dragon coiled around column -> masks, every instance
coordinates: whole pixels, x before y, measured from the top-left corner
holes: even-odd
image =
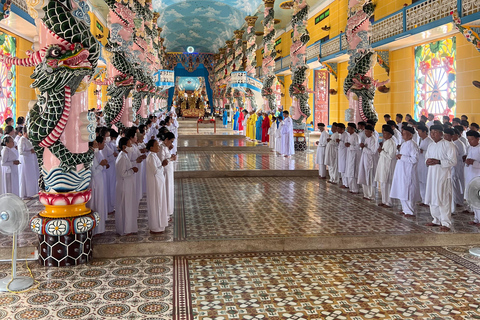
[[[140,120],[140,124],[144,124],[148,119],[142,118],[140,114],[140,110],[142,106],[142,103],[146,97],[151,95],[152,86],[154,89],[153,79],[147,76],[142,68],[135,68],[136,83],[134,92],[133,93],[133,100],[132,105],[134,117],[133,122],[135,122],[137,118]],[[148,102],[146,105],[148,105],[149,101]]]
[[[267,102],[268,102],[268,106],[271,111],[275,110],[276,106],[276,96],[273,90],[273,88],[276,79],[274,71],[275,64],[274,60],[277,54],[275,47],[275,38],[276,34],[274,26],[274,13],[273,2],[270,6],[265,5],[263,25],[264,25],[264,35],[263,39],[264,49],[264,55],[262,63],[262,67],[264,76],[263,83],[262,95]]]

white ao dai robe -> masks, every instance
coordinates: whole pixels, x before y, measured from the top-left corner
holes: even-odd
[[[134,186],[132,190],[136,195],[136,203],[138,207],[140,201],[143,196],[142,177],[142,163],[143,161],[139,163],[136,162],[137,158],[141,156],[142,154],[139,149],[138,145],[132,145],[132,146],[129,153],[131,163],[133,167],[137,167],[138,171],[135,175],[135,182]]]
[[[452,172],[452,185],[453,191],[452,210],[452,214],[455,210],[456,205],[463,205],[464,199],[465,184],[464,173],[464,167],[463,156],[467,155],[465,146],[462,141],[458,140],[452,141],[455,146],[457,153],[457,164],[453,167]]]
[[[358,174],[359,155],[360,147],[359,148],[360,141],[359,136],[355,133],[348,135],[347,142],[351,145],[347,148],[346,146],[347,152],[344,177],[348,180],[348,186],[351,192],[358,193],[358,186],[357,182]]]
[[[288,117],[283,121],[283,125],[281,129],[281,154],[289,156],[295,154],[294,146],[293,127],[293,123],[292,118]]]
[[[345,145],[348,139],[348,132],[344,132],[338,135],[340,140],[338,143],[338,171],[342,176],[342,181],[345,186],[349,186],[345,178],[344,180],[344,174],[346,169],[347,148]]]
[[[325,152],[325,163],[328,167],[330,178],[330,182],[335,183],[339,183],[338,168],[338,144],[335,140],[339,139],[339,134],[336,132],[330,136],[330,140],[327,144]]]
[[[90,187],[92,192],[90,201],[87,203],[87,207],[91,209],[93,212],[97,212],[99,214],[100,220],[94,230],[94,234],[105,233],[105,224],[107,217],[108,212],[107,199],[105,193],[109,191],[105,188],[105,178],[104,171],[106,170],[104,166],[100,165],[100,162],[104,159],[103,155],[101,151],[95,151],[94,158],[92,162],[91,171],[91,176]]]
[[[374,160],[375,156],[378,152],[379,145],[378,141],[374,135],[370,137],[365,137],[364,143],[364,147],[360,158],[358,176],[358,184],[362,184],[363,186],[364,197],[371,199],[373,199],[374,195],[374,179],[375,175],[374,166]]]
[[[18,152],[15,148],[11,148],[4,146],[1,152],[2,157],[1,158],[2,167],[3,183],[3,193],[12,193],[19,196],[19,182],[18,165],[13,164],[13,161],[18,160]]]
[[[161,142],[160,146],[160,150],[158,156],[158,157],[162,163],[164,159],[169,161],[168,165],[164,167],[165,175],[165,179],[166,193],[167,201],[168,215],[174,215],[174,205],[175,201],[174,194],[174,164],[171,159],[171,154],[169,148]]]
[[[451,226],[451,214],[452,190],[452,168],[457,164],[456,150],[454,145],[450,142],[443,139],[436,143],[432,142],[429,146],[425,156],[426,160],[431,159],[436,159],[441,161],[441,164],[437,165],[432,165],[428,167],[425,203],[430,205],[430,209],[433,219],[434,217],[433,223],[450,228]]]
[[[23,136],[19,139],[18,150],[20,158],[19,173],[20,178],[19,183],[19,189],[20,197],[31,197],[35,196],[38,192],[39,168],[37,158],[35,153],[32,153],[33,147],[32,143],[25,137]]]
[[[419,156],[419,160],[417,166],[417,173],[419,182],[419,186],[421,198],[423,203],[425,203],[425,197],[427,177],[428,168],[425,163],[426,159],[425,157],[429,144],[433,142],[433,140],[428,136],[424,139],[420,139],[419,150],[420,151]]]
[[[156,153],[149,153],[146,160],[147,198],[148,223],[150,231],[157,232],[163,232],[168,224],[168,213],[165,178],[165,171],[159,158]]]
[[[281,135],[283,125],[283,121],[280,121],[276,130],[275,143],[275,150],[277,153],[281,153],[282,145],[281,140],[282,142],[282,133]]]
[[[396,159],[397,146],[395,141],[393,137],[383,141],[382,148],[380,153],[375,175],[375,181],[379,182],[382,195],[382,203],[388,206],[391,206],[391,201],[390,194],[393,177],[397,160]]]
[[[318,164],[319,168],[319,176],[323,178],[324,177],[326,177],[325,153],[327,144],[327,140],[329,137],[329,135],[325,129],[321,134],[318,143],[316,156],[315,163]]]
[[[268,130],[269,138],[269,147],[275,151],[276,149],[276,139],[277,123],[278,122],[274,121]]]
[[[128,155],[128,154],[122,152],[117,156],[116,165],[116,201],[115,222],[117,234],[124,235],[131,233],[136,233],[138,230],[137,217],[138,219],[138,205],[136,193],[132,191],[132,187],[135,183],[136,180],[134,175],[139,173],[134,173],[132,164]]]
[[[467,191],[470,183],[474,178],[480,176],[480,144],[474,147],[470,146],[467,155],[467,159],[474,159],[474,164],[470,165],[465,164],[464,172],[465,180],[466,191]],[[480,209],[473,209],[475,215],[474,220],[475,223],[480,223]],[[465,192],[465,196],[467,196],[468,192]]]

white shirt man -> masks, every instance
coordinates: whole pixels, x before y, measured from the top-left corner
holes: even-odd
[[[339,136],[336,141],[338,144],[338,153],[337,157],[338,161],[338,172],[340,176],[342,179],[342,186],[339,188],[344,188],[344,189],[348,188],[348,182],[345,176],[346,160],[347,152],[347,148],[344,143],[346,143],[348,138],[348,134],[345,130],[345,125],[341,123],[339,123],[337,127]]]
[[[326,179],[326,173],[325,156],[325,152],[327,144],[327,139],[330,137],[325,129],[325,124],[319,122],[318,126],[319,130],[321,133],[319,140],[317,144],[316,165],[317,163],[319,167],[319,178],[324,179]]]
[[[451,215],[451,206],[453,193],[452,190],[452,168],[457,164],[456,151],[454,145],[450,142],[443,139],[443,126],[433,124],[430,128],[430,134],[433,141],[429,146],[426,153],[426,164],[428,168],[426,190],[425,203],[430,205],[430,211],[433,218],[432,223],[427,224],[427,226],[440,227],[440,231],[445,232],[449,232],[452,226]]]
[[[283,114],[284,118],[283,125],[281,129],[281,154],[287,157],[292,155],[295,154],[294,146],[293,127],[293,123],[292,119],[289,115],[288,111],[284,111]]]
[[[396,161],[396,156],[397,146],[393,136],[394,133],[392,129],[389,125],[384,125],[382,129],[384,140],[382,144],[381,148],[379,148],[379,159],[375,175],[375,179],[380,185],[381,192],[382,196],[382,201],[379,206],[387,208],[391,208],[392,205],[390,196],[391,186],[395,169]]]
[[[465,195],[467,195],[468,187],[471,181],[476,177],[480,176],[480,133],[473,131],[469,131],[467,134],[467,138],[470,145],[467,156],[465,162],[465,170],[464,168],[466,190]],[[469,224],[480,226],[480,209],[473,209],[474,213],[474,220]]]
[[[417,173],[419,182],[419,186],[421,198],[422,203],[420,205],[425,207],[425,195],[426,189],[427,175],[428,169],[425,162],[426,161],[425,156],[427,150],[430,143],[434,141],[428,136],[428,128],[424,126],[418,126],[418,132],[420,140],[419,147],[419,160],[417,166]]]
[[[358,180],[358,184],[362,184],[363,191],[365,200],[370,200],[374,199],[375,194],[374,190],[374,186],[375,182],[374,179],[375,175],[374,166],[374,158],[378,151],[379,146],[378,141],[373,133],[374,129],[371,125],[367,125],[364,131],[365,135],[365,140],[360,145],[362,152],[360,159],[359,167]]]
[[[463,206],[464,198],[465,179],[464,178],[464,168],[463,157],[466,156],[466,149],[464,144],[458,139],[459,135],[459,132],[453,129],[445,129],[444,135],[444,139],[450,141],[454,144],[456,152],[457,160],[457,164],[453,167],[452,172],[452,186],[453,190],[452,209],[452,215],[455,211],[456,206]]]
[[[360,157],[359,158],[360,144],[360,140],[358,135],[355,131],[356,127],[355,123],[349,123],[347,128],[349,135],[347,141],[345,145],[347,148],[347,154],[345,170],[345,177],[347,181],[350,192],[355,194],[359,192],[357,181],[358,177],[358,168]]]
[[[338,166],[338,144],[336,140],[339,139],[339,135],[337,132],[337,124],[333,122],[332,127],[332,134],[327,140],[327,144],[325,152],[325,163],[328,167],[330,179],[328,182],[335,184],[339,183]]]

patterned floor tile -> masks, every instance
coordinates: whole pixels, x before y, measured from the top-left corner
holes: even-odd
[[[262,254],[247,254],[177,258],[180,262],[188,266],[191,295],[192,314],[184,319],[334,319],[440,319],[444,320],[480,318],[480,299],[476,293],[480,282],[480,267],[442,248],[410,248],[406,249],[383,249]]]
[[[95,260],[91,264],[65,268],[51,268],[41,267],[34,262],[30,265],[35,278],[39,283],[37,288],[28,292],[15,294],[11,293],[0,294],[0,319],[131,319],[172,319],[173,273],[173,257],[164,256],[148,258],[130,258],[106,260]],[[10,264],[0,264],[0,276],[9,271]],[[20,270],[20,274],[26,274],[26,270],[23,265]]]

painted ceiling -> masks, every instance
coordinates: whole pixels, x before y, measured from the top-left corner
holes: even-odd
[[[194,91],[200,88],[201,84],[201,81],[199,77],[177,77],[177,85],[180,90],[190,91]]]
[[[189,46],[195,47],[195,52],[218,52],[218,49],[225,46],[225,41],[233,38],[233,31],[241,28],[245,22],[244,18],[255,13],[262,0],[157,0],[153,0],[153,9],[161,14],[157,24],[163,29],[161,36],[165,38],[165,44],[168,52],[186,52],[186,48]]]

